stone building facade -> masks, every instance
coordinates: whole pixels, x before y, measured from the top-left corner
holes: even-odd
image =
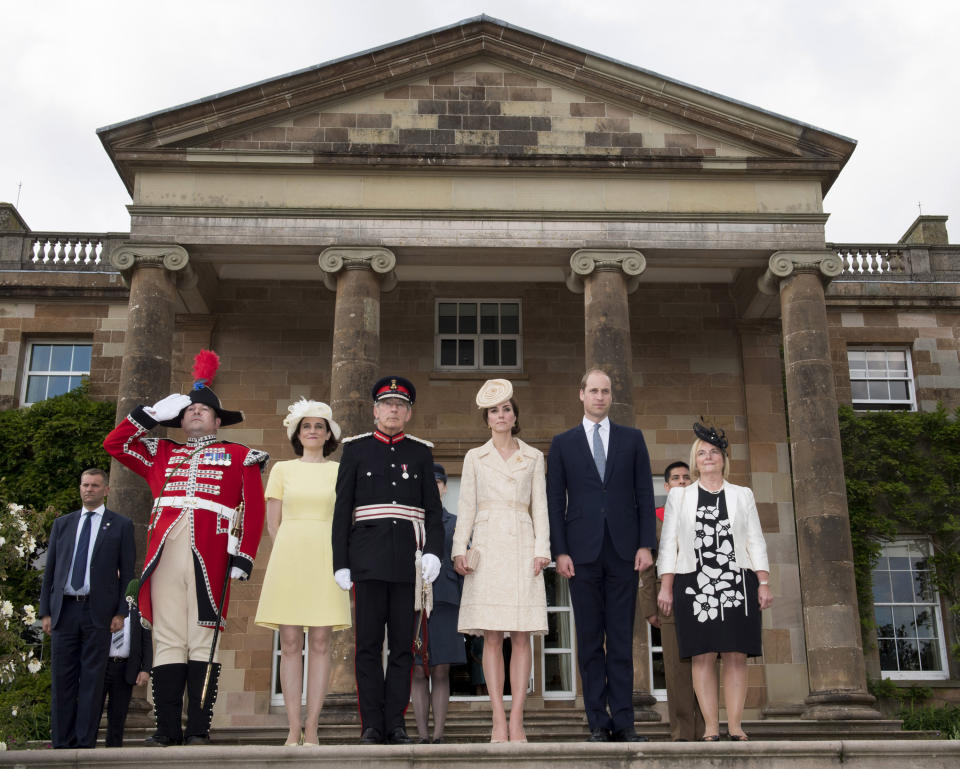
[[[92,392],[118,401],[118,415],[188,384],[191,355],[209,345],[223,358],[215,389],[227,405],[245,411],[246,421],[224,433],[285,460],[294,456],[279,423],[289,403],[300,396],[328,400],[348,435],[370,427],[369,385],[384,371],[409,375],[420,393],[410,431],[434,442],[436,458],[456,477],[465,453],[488,434],[470,404],[481,381],[495,375],[513,379],[523,411],[523,439],[546,451],[552,436],[580,419],[577,385],[584,368],[600,365],[613,374],[615,420],[644,430],[655,472],[689,452],[692,422],[702,416],[725,428],[732,443],[731,481],[753,487],[770,551],[775,604],[764,616],[764,658],[750,666],[748,717],[791,713],[824,719],[874,718],[857,615],[836,408],[863,393],[849,352],[901,351],[911,370],[912,407],[960,403],[957,324],[960,248],[948,245],[944,217],[920,217],[899,245],[825,244],[823,198],[855,147],[850,140],[480,16],[412,39],[99,130],[100,138],[132,196],[130,233],[34,233],[10,206],[0,211],[0,398],[7,409],[25,403],[33,345],[90,340]],[[252,623],[271,542],[265,535],[252,581],[235,589],[226,637],[219,725],[260,726],[284,721],[273,694],[274,637]],[[577,698],[575,673],[557,690],[547,676],[548,656],[570,646],[568,630],[536,650],[531,708]],[[141,536],[150,501],[138,479],[114,466],[111,504],[136,518]],[[647,631],[638,621],[636,641],[638,703],[659,709]],[[352,637],[341,632],[335,646],[334,693],[352,702]]]

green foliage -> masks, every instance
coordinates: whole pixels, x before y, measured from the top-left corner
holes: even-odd
[[[8,750],[26,749],[28,741],[49,741],[51,730],[50,722],[51,716],[51,674],[48,668],[35,675],[19,677],[13,684],[0,689],[0,740],[5,741]]]
[[[960,638],[960,450],[960,408],[950,415],[941,407],[932,412],[879,412],[857,413],[845,405],[839,413],[858,598],[865,639],[874,638],[872,571],[884,543],[899,534],[912,533],[929,536],[934,547],[931,562],[934,585],[951,606],[945,623],[951,624],[952,638]],[[954,644],[951,653],[960,660],[960,645]]]
[[[103,437],[114,427],[115,404],[90,399],[85,385],[66,394],[40,402],[25,408],[0,412],[0,496],[37,509],[44,509],[51,506],[61,513],[80,507],[79,489],[80,473],[91,466],[109,470],[109,457],[102,446]]]
[[[900,711],[899,717],[903,720],[903,729],[914,731],[938,731],[942,739],[960,739],[960,707],[948,704],[942,707],[927,707]]]
[[[37,546],[43,535],[47,514],[0,499],[0,740],[7,743],[8,748],[23,747],[27,740],[48,739],[50,727],[50,677],[41,660],[42,639],[35,604],[40,588],[26,597],[26,585],[34,585],[40,573],[33,567]]]

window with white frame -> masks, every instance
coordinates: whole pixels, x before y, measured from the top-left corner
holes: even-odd
[[[881,556],[872,573],[874,607],[880,664],[883,676],[895,679],[944,679],[948,677],[948,670],[939,597],[932,580],[930,561],[931,545],[927,539],[902,539],[884,545]]]
[[[521,370],[522,352],[520,301],[516,299],[441,299],[436,301],[436,365],[439,370],[493,370],[516,371]]]
[[[853,408],[860,410],[916,410],[915,390],[910,352],[908,348],[848,348],[848,359]]]
[[[83,377],[88,376],[90,372],[92,344],[88,342],[37,341],[29,343],[26,352],[21,401],[23,405],[28,405],[63,394],[80,386]]]

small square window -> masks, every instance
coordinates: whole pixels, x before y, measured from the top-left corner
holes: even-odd
[[[462,370],[490,370],[519,371],[521,367],[520,300],[497,300],[443,299],[436,302],[436,366],[441,369]]]
[[[85,342],[79,343],[59,342],[35,342],[29,343],[23,380],[22,405],[28,405],[63,394],[80,386],[84,376],[88,376],[90,372],[92,344]]]
[[[858,410],[916,410],[915,388],[909,351],[904,348],[848,348],[848,361],[853,407]]]

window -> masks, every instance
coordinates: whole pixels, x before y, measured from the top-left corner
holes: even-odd
[[[543,686],[542,691],[544,699],[571,699],[575,697],[575,656],[574,621],[568,580],[559,576],[556,571],[555,564],[551,564],[543,571],[547,600],[548,633],[543,637],[541,668]]]
[[[851,348],[847,350],[852,393],[852,400],[855,410],[916,410],[915,392],[910,354],[907,348]]]
[[[944,679],[948,677],[942,621],[938,594],[932,582],[929,560],[930,542],[922,540],[899,540],[884,546],[881,556],[872,573],[874,606],[880,664],[884,676],[896,679]]]
[[[520,330],[520,300],[441,300],[436,301],[436,364],[438,368],[448,370],[520,370],[522,356]]]
[[[28,405],[63,394],[81,385],[83,377],[90,374],[91,353],[92,345],[88,343],[46,342],[33,342],[28,345],[22,399],[23,405]]]

